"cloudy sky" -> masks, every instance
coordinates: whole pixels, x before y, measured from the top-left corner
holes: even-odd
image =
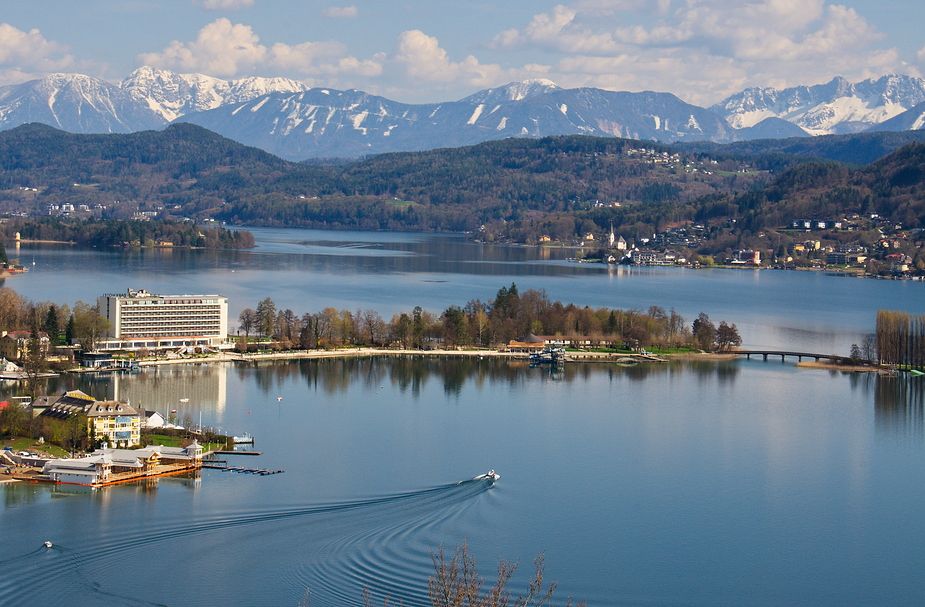
[[[184,73],[195,72],[228,79],[250,76],[287,76],[314,86],[362,90],[410,103],[454,100],[481,89],[530,78],[547,78],[564,87],[590,86],[613,90],[672,92],[689,102],[706,106],[748,86],[782,87],[825,82],[840,74],[853,81],[890,73],[925,74],[925,3],[920,0],[849,0],[839,3],[817,0],[582,0],[559,4],[542,0],[374,0],[323,1],[247,0],[41,0],[12,2],[0,0],[0,85],[19,83],[55,72],[78,72],[118,82],[139,66],[150,65]]]

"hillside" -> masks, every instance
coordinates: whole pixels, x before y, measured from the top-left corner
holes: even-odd
[[[738,155],[754,157],[760,157],[778,153],[810,158],[821,158],[859,166],[872,163],[908,143],[925,141],[925,130],[911,130],[907,131],[888,131],[841,135],[826,135],[814,137],[797,136],[780,139],[760,139],[723,144],[707,142],[677,143],[672,146],[680,151]]]
[[[125,219],[140,211],[155,212],[162,218],[214,219],[243,224],[468,231],[490,222],[515,221],[524,214],[568,213],[601,204],[645,204],[669,200],[688,201],[707,194],[740,192],[753,186],[760,174],[740,172],[747,165],[736,159],[714,160],[672,153],[668,148],[628,140],[579,136],[539,139],[511,139],[462,148],[382,155],[337,167],[322,167],[294,164],[188,124],[175,124],[162,131],[106,135],[73,135],[41,125],[26,125],[0,134],[0,211],[42,214],[71,205],[69,212],[96,214],[106,218]]]
[[[50,206],[83,205],[105,212],[107,218],[127,219],[136,211],[165,210],[163,214],[200,219],[208,217],[210,210],[238,197],[255,195],[274,189],[281,177],[300,178],[308,173],[324,171],[290,163],[257,149],[246,147],[194,125],[183,124],[173,125],[162,131],[146,131],[128,134],[86,135],[68,133],[40,124],[29,124],[0,133],[0,211],[46,214]]]
[[[865,146],[868,154],[897,145],[913,133],[882,133],[810,139],[823,147],[799,148],[806,139],[796,139],[764,156],[725,155],[724,150],[741,150],[741,144],[695,153],[626,139],[568,136],[537,139],[512,138],[468,147],[382,155],[337,166],[313,166],[291,163],[193,125],[175,124],[164,130],[120,135],[73,135],[39,125],[27,125],[0,134],[0,211],[114,220],[143,216],[169,219],[220,220],[231,224],[373,229],[474,232],[482,239],[532,243],[544,236],[568,242],[611,227],[630,239],[649,238],[654,233],[685,224],[700,224],[696,248],[725,250],[744,245],[776,249],[793,239],[780,231],[796,218],[829,218],[876,213],[911,230],[921,227],[925,218],[921,192],[925,162],[925,144],[911,143],[858,170],[836,162],[782,153],[799,149],[837,155]],[[755,241],[758,234],[775,242]]]

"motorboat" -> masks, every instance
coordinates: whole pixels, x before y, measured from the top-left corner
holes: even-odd
[[[544,349],[540,352],[534,352],[529,355],[530,362],[534,364],[563,364],[566,360],[566,353],[564,348],[552,346]]]
[[[43,545],[47,548],[52,548],[53,545],[51,541],[45,541]]]
[[[498,480],[501,476],[492,469],[487,473],[479,476],[474,479],[477,480],[489,480],[493,482]]]
[[[233,436],[232,438],[234,444],[254,444],[254,437],[246,432],[241,436]]]

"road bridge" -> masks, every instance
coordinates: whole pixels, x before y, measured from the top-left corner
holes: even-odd
[[[780,356],[782,361],[789,357],[796,357],[800,363],[803,358],[811,358],[817,361],[825,359],[837,364],[844,364],[851,363],[865,365],[876,364],[875,362],[864,359],[853,360],[849,357],[832,354],[825,354],[785,350],[769,350],[740,349],[731,351],[733,353],[743,355],[750,359],[752,355],[761,355],[765,361],[770,356]]]

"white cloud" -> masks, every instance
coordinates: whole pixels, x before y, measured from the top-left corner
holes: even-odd
[[[328,7],[321,11],[322,16],[330,18],[357,18],[359,13],[356,6],[349,6],[345,7]]]
[[[559,5],[532,18],[523,28],[501,32],[490,41],[493,49],[541,49],[561,56],[549,77],[566,86],[578,83],[605,88],[671,91],[694,103],[709,104],[746,86],[786,86],[827,81],[838,74],[857,79],[892,71],[910,71],[894,49],[872,48],[881,37],[874,27],[853,9],[821,0],[711,0],[581,0],[569,5]]]
[[[233,11],[254,6],[254,0],[199,0],[194,2],[206,10],[216,10]]]
[[[502,72],[502,68],[494,64],[481,64],[472,54],[458,62],[451,61],[446,50],[440,47],[437,39],[418,30],[411,30],[402,33],[398,38],[393,55],[388,62],[407,82],[450,83],[465,86],[488,86],[498,83],[498,78]]]
[[[147,53],[139,56],[139,60],[144,64],[159,68],[201,72],[209,75],[222,77],[233,76],[250,71],[265,62],[267,55],[267,48],[259,43],[259,39],[249,26],[241,24],[233,24],[226,18],[221,18],[203,27],[199,32],[196,41],[184,43],[174,40],[169,46],[159,53]]]
[[[142,64],[184,72],[198,72],[219,77],[233,77],[261,72],[274,76],[284,73],[296,77],[329,76],[378,76],[382,71],[382,66],[375,59],[361,60],[349,55],[347,46],[337,41],[312,41],[295,44],[274,43],[270,48],[260,43],[260,38],[249,25],[234,24],[226,18],[220,18],[202,28],[198,33],[196,41],[186,42],[174,41],[161,52],[140,54],[138,59]]]
[[[64,70],[73,65],[73,57],[65,53],[66,48],[52,41],[47,41],[37,28],[26,32],[3,22],[0,26],[0,68],[6,68],[0,81],[21,81],[33,77],[32,72],[47,72]]]

